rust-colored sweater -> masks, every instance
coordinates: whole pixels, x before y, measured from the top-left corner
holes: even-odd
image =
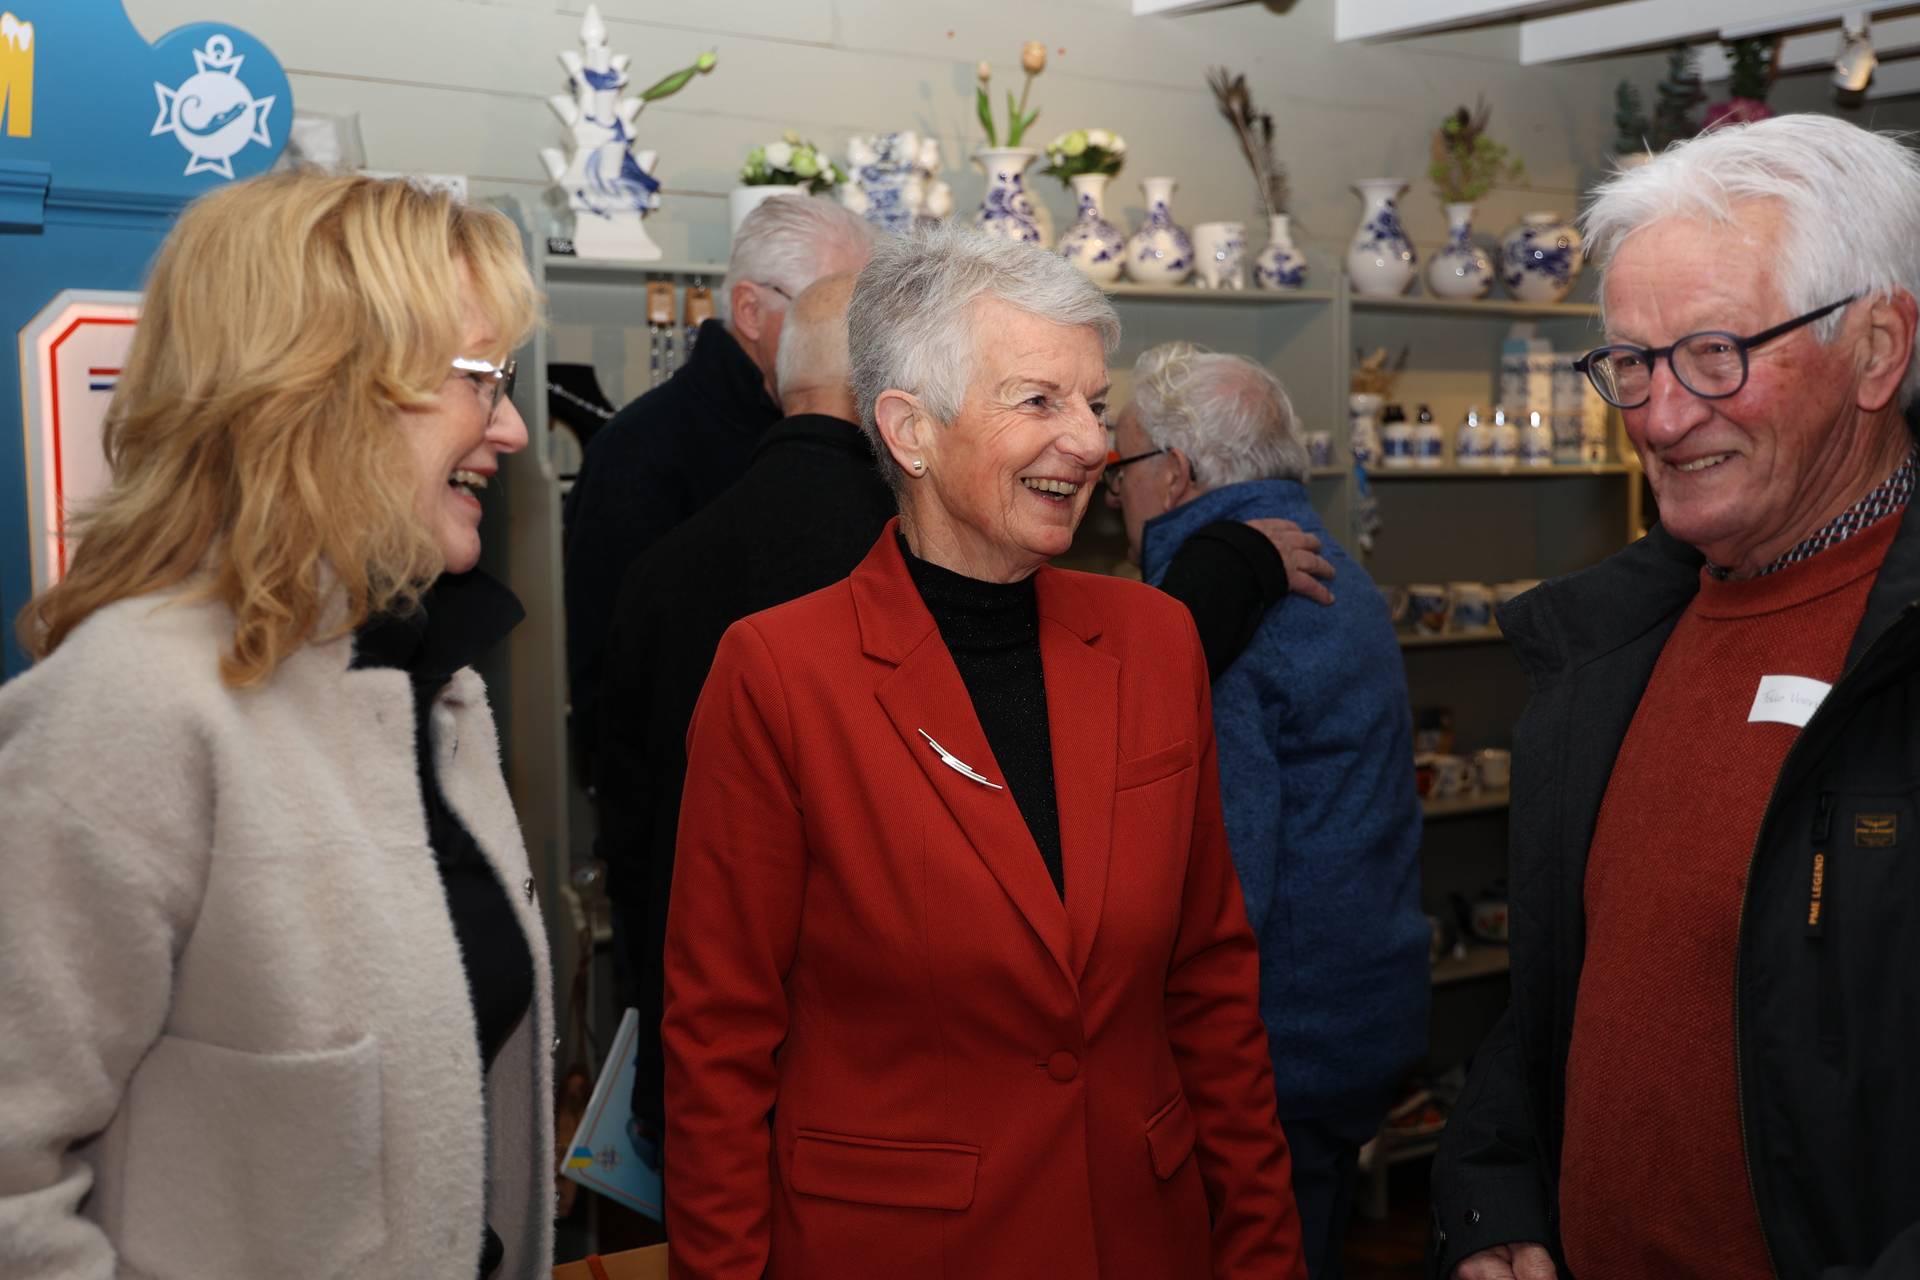
[[[1614,767],[1591,847],[1584,886],[1587,938],[1568,1066],[1560,1200],[1563,1244],[1575,1275],[1612,1279],[1765,1277],[1771,1272],[1746,1173],[1735,1076],[1734,977],[1739,918],[1750,857],[1776,776],[1798,732],[1793,724],[1748,720],[1762,676],[1793,675],[1834,683],[1865,609],[1868,592],[1901,521],[1885,519],[1817,555],[1753,580],[1720,582],[1709,575],[1661,653]]]

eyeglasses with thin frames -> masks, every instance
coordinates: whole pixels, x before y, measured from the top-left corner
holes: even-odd
[[[511,397],[517,378],[517,361],[510,359],[500,366],[487,361],[462,357],[454,359],[452,366],[456,373],[473,383],[480,395],[486,398],[488,407],[488,423],[492,422],[502,399]]]
[[[1103,476],[1104,481],[1109,491],[1117,495],[1121,492],[1124,469],[1134,464],[1169,452],[1164,446],[1153,450],[1122,458],[1116,454],[1110,454]]]
[[[1710,400],[1727,399],[1742,390],[1750,374],[1749,351],[1822,318],[1857,299],[1857,293],[1751,335],[1743,336],[1724,331],[1704,331],[1686,335],[1665,347],[1647,348],[1621,343],[1594,348],[1574,362],[1574,368],[1586,376],[1605,401],[1621,409],[1636,409],[1650,401],[1654,369],[1663,357],[1680,385],[1697,397]]]

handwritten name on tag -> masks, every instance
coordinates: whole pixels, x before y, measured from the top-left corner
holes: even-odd
[[[1761,678],[1748,718],[1749,722],[1775,722],[1805,727],[1832,686],[1826,683],[1806,677],[1787,675],[1766,675]]]

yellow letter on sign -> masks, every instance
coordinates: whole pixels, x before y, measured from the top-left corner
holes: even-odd
[[[10,12],[0,14],[0,120],[4,120],[7,136],[28,137],[32,134],[34,79],[34,29],[31,23],[19,20]]]

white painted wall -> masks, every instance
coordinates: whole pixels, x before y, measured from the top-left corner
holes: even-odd
[[[1333,43],[1333,0],[1276,0],[1172,17],[1131,17],[1128,0],[980,0],[939,6],[915,0],[601,0],[615,50],[632,54],[640,83],[714,48],[720,67],[641,116],[641,139],[661,152],[667,203],[648,225],[670,258],[721,259],[727,250],[725,195],[746,149],[790,126],[839,152],[850,133],[912,127],[940,137],[961,208],[977,202],[984,180],[963,158],[981,139],[972,108],[973,64],[984,57],[997,67],[996,91],[1016,83],[1018,48],[1025,39],[1045,39],[1053,60],[1035,87],[1038,141],[1070,127],[1116,127],[1133,145],[1109,215],[1142,216],[1136,179],[1165,172],[1181,179],[1175,214],[1184,222],[1253,216],[1252,184],[1203,77],[1218,62],[1246,72],[1257,99],[1286,134],[1279,151],[1293,173],[1297,234],[1317,256],[1339,251],[1359,211],[1353,179],[1388,174],[1413,179],[1405,214],[1417,243],[1438,245],[1445,223],[1424,177],[1429,135],[1444,112],[1483,93],[1494,107],[1494,130],[1526,160],[1526,183],[1489,196],[1479,226],[1495,234],[1530,208],[1570,209],[1598,169],[1609,136],[1612,85],[1625,74],[1650,87],[1658,71],[1657,55],[1533,69],[1518,66],[1516,28],[1505,26],[1376,45]],[[583,0],[125,0],[134,22],[151,37],[187,21],[216,16],[247,26],[279,54],[303,108],[359,115],[369,165],[383,169],[468,173],[478,194],[508,192],[537,203],[545,188],[536,152],[562,135],[543,99],[567,86],[554,52],[575,43]],[[1051,179],[1036,183],[1064,227],[1071,205]]]

